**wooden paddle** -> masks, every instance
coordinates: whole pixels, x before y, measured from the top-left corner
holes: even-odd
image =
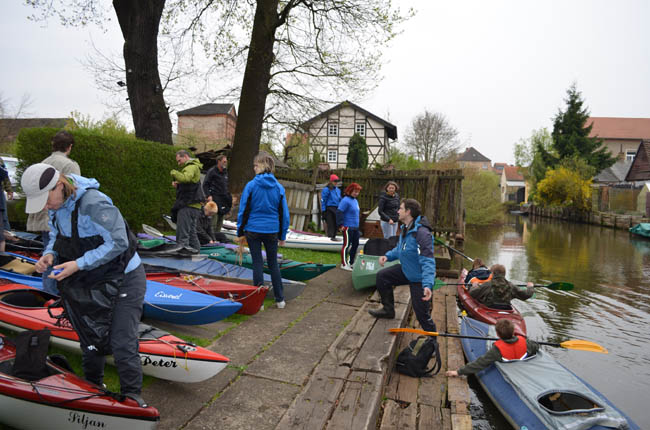
[[[574,289],[574,285],[572,283],[564,282],[555,282],[550,284],[542,285],[533,285],[533,287],[538,288],[548,288],[554,290],[566,291],[570,291]],[[462,283],[446,283],[442,285],[466,285],[468,284]],[[512,284],[520,287],[528,286],[525,284]]]
[[[434,241],[437,243],[442,245],[446,247],[453,252],[454,252],[465,258],[471,262],[474,262],[474,259],[451,247],[438,238],[434,237]]]
[[[142,224],[142,229],[143,227],[144,232],[150,235],[158,237],[172,241],[176,243],[178,243],[177,241],[171,238],[164,235],[163,233],[156,229],[148,225],[144,224]]]
[[[568,349],[608,354],[608,351],[600,345],[594,342],[583,340],[570,340],[560,343],[542,342],[536,341],[537,344]],[[486,340],[492,340],[496,341],[500,339],[496,338],[454,334],[448,333],[430,332],[418,329],[408,328],[390,328],[389,332],[394,333],[407,332],[431,336],[462,338]]]

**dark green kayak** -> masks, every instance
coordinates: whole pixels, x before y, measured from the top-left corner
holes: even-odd
[[[640,223],[635,226],[630,228],[629,231],[632,233],[646,237],[650,237],[650,223]]]
[[[292,260],[278,259],[281,274],[283,278],[298,281],[306,281],[315,277],[335,267],[335,264],[323,264],[308,262],[300,262]],[[226,248],[210,248],[201,250],[201,254],[205,254],[210,258],[226,263],[243,266],[252,269],[252,260],[250,254],[244,254],[240,265],[238,254],[234,250]],[[265,263],[264,272],[269,273],[268,267]]]

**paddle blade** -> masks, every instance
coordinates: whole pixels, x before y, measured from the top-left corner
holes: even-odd
[[[146,224],[142,224],[143,231],[148,234],[153,236],[160,237],[164,237],[163,233],[162,233],[158,230]]]
[[[560,347],[567,349],[578,350],[592,352],[596,352],[605,354],[609,354],[608,353],[607,349],[598,344],[594,342],[583,340],[570,340],[560,343]]]
[[[554,282],[544,287],[554,290],[566,291],[570,291],[574,289],[574,285],[572,283],[564,282]]]

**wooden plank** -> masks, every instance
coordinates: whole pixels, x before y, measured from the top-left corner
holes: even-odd
[[[381,401],[382,385],[382,375],[374,372],[351,372],[346,381],[345,387],[339,398],[338,403],[326,428],[334,430],[347,429],[360,429],[375,430],[377,423]]]
[[[452,403],[462,404],[467,405],[470,401],[470,393],[468,385],[465,379],[455,377],[457,378],[448,378],[448,401]],[[459,406],[459,410],[463,410],[461,406]]]
[[[336,405],[337,400],[343,389],[346,380],[350,372],[349,368],[345,366],[338,366],[330,357],[326,356],[315,369],[307,384],[295,399],[278,424],[277,428],[307,429],[323,429]]]
[[[406,304],[396,303],[395,310],[397,316],[393,319],[377,319],[375,324],[368,335],[352,365],[352,370],[363,371],[369,371],[381,373],[387,369],[392,368],[398,337],[388,333],[388,329],[402,327],[407,316],[407,312],[410,308]]]
[[[417,428],[420,430],[435,430],[442,429],[443,427],[442,408],[438,407],[434,407],[426,405],[419,405],[420,410],[418,424]]]
[[[463,414],[451,414],[451,430],[472,430],[472,423],[471,416]]]
[[[454,402],[450,402],[450,406],[451,414],[454,415],[454,414],[461,415],[469,415],[469,404],[468,402],[460,401],[452,401]]]
[[[446,313],[447,317],[446,332],[458,334],[459,330],[456,299],[456,295],[447,295],[446,298]]]
[[[366,302],[355,315],[342,332],[328,349],[328,354],[334,359],[337,364],[350,367],[357,356],[360,350],[377,319],[368,314],[368,310],[372,307]]]
[[[440,408],[446,406],[446,400],[447,378],[444,374],[438,374],[431,378],[423,378],[421,379],[418,391],[418,403],[431,407]]]
[[[381,423],[380,430],[416,430],[417,426],[417,404],[413,403],[406,405],[390,400],[384,402],[384,412]]]
[[[418,396],[418,392],[419,382],[420,378],[416,378],[405,375],[400,375],[400,379],[397,391],[397,400],[404,402],[415,404],[417,400]]]
[[[441,409],[442,417],[442,426],[439,428],[446,430],[451,430],[452,423],[451,422],[451,414],[450,409]]]

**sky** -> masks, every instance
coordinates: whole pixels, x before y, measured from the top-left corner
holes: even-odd
[[[362,99],[350,100],[397,126],[399,137],[403,139],[414,117],[426,110],[442,113],[457,130],[464,147],[472,146],[494,162],[514,162],[514,144],[541,127],[552,129],[552,119],[565,104],[566,90],[575,82],[592,116],[650,118],[650,27],[646,24],[650,13],[650,3],[646,0],[539,0],[534,2],[525,0],[394,0],[395,5],[415,7],[417,14],[402,26],[403,32],[393,40],[384,55],[383,79],[377,89]],[[102,102],[107,96],[96,88],[92,76],[80,63],[92,51],[91,40],[101,51],[119,53],[122,47],[122,38],[115,18],[106,24],[104,31],[91,27],[77,29],[62,27],[56,18],[39,24],[26,19],[33,11],[17,0],[5,1],[0,4],[0,51],[3,57],[0,72],[0,93],[10,106],[17,104],[25,93],[33,100],[28,113],[34,117],[66,117],[74,110],[100,120],[109,114]]]

